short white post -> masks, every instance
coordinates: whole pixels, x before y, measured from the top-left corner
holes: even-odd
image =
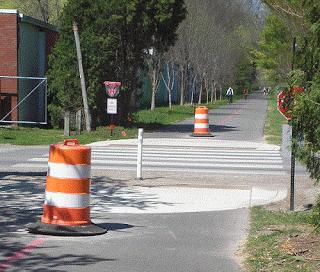
[[[137,175],[136,179],[142,179],[142,154],[143,136],[143,129],[141,128],[139,128],[138,133],[138,146],[137,163]]]

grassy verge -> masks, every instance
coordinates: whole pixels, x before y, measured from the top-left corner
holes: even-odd
[[[248,254],[247,263],[247,269],[252,272],[261,271],[275,271],[279,272],[284,271],[320,271],[320,248],[319,235],[312,233],[313,229],[310,224],[310,212],[289,213],[278,211],[269,211],[261,207],[253,207],[251,210],[251,219],[250,230],[246,248]]]
[[[278,94],[280,91],[275,90],[277,89],[273,89],[269,92],[268,97],[268,110],[266,122],[264,131],[264,135],[265,139],[268,143],[277,145],[281,145],[282,139],[282,125],[287,123],[287,121],[277,109],[277,98]]]
[[[184,105],[186,106],[173,105],[172,110],[167,107],[157,107],[154,112],[148,109],[140,110],[137,113],[133,114],[133,122],[135,127],[140,127],[145,129],[148,131],[153,131],[168,125],[190,118],[194,117],[194,113],[195,109],[200,104],[196,104],[192,105]],[[201,104],[200,106],[206,106],[209,110],[220,107],[227,104],[227,100],[222,100],[212,104]]]
[[[164,128],[165,126],[194,116],[194,108],[200,105],[197,104],[193,106],[184,106],[174,105],[171,111],[168,107],[157,107],[155,111],[151,111],[148,109],[137,111],[132,117],[132,124],[128,127],[115,127],[111,137],[111,132],[109,127],[100,127],[90,133],[82,132],[81,135],[76,135],[75,132],[71,132],[71,137],[65,137],[63,129],[44,129],[16,126],[4,126],[0,127],[0,144],[27,145],[47,145],[61,142],[65,139],[70,138],[76,138],[82,144],[87,144],[92,142],[101,141],[123,139],[137,137],[137,128],[143,128],[147,131],[152,131]],[[221,101],[218,101],[214,104],[201,104],[211,109],[219,107],[226,104],[226,99]]]
[[[128,138],[132,137],[136,132],[132,129],[124,129],[121,127],[116,127],[113,132],[113,136],[111,138],[111,132],[109,127],[100,127],[90,133],[82,132],[81,135],[76,135],[75,131],[71,133],[70,137],[64,137],[64,131],[60,129],[44,129],[25,127],[9,126],[4,127],[0,127],[0,144],[25,145],[48,145],[61,142],[65,139],[78,139],[80,144],[87,144],[93,142],[100,141],[104,141],[110,139]],[[123,136],[122,132],[125,132],[126,136]]]
[[[313,233],[315,227],[311,223],[311,218],[315,214],[309,211],[294,213],[272,210],[260,206],[251,208],[250,213],[250,229],[245,251],[247,255],[246,263],[248,271],[275,271],[279,272],[284,271],[320,271],[320,243],[319,234]],[[264,134],[267,142],[271,144],[281,145],[282,137],[282,125],[288,122],[277,110],[277,102],[278,90],[272,89],[268,96],[268,111]]]

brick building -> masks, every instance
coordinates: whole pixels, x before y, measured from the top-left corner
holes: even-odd
[[[54,26],[21,14],[16,10],[0,9],[0,76],[5,76],[0,78],[0,120],[25,97],[39,84],[39,80],[10,78],[11,77],[31,77],[44,78],[48,64],[48,56],[53,46],[58,35],[56,27]],[[45,87],[43,83],[37,90],[4,120],[7,121],[24,121],[39,122],[43,121],[46,113],[45,105],[44,92]]]

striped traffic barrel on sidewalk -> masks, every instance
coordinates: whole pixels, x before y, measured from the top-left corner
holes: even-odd
[[[90,219],[90,196],[91,174],[91,148],[83,145],[80,145],[76,139],[69,139],[60,144],[55,144],[50,146],[50,150],[47,176],[46,180],[45,197],[43,208],[43,215],[40,222],[27,228],[30,232],[59,235],[92,235],[105,233],[107,230],[93,224]]]
[[[48,171],[46,183],[45,197],[43,215],[41,221],[45,223],[49,223],[61,225],[73,225],[90,224],[90,193],[91,171],[91,150],[89,147],[79,144],[77,140],[66,140],[61,144],[51,145],[48,166]]]

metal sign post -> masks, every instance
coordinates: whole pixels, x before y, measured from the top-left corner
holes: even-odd
[[[113,118],[115,114],[116,116],[117,112],[117,99],[113,98],[108,98],[107,101],[107,113],[110,114],[111,114],[111,125],[110,123],[111,136],[113,136],[114,125]]]
[[[278,96],[278,109],[283,116],[289,121],[291,118],[290,114],[290,110],[291,110],[288,102],[288,98],[285,96],[288,96],[288,95],[284,89]],[[295,157],[291,147],[291,171],[290,190],[290,211],[294,211],[294,197],[295,169]],[[289,92],[289,97],[290,95],[293,100],[294,98],[293,92]],[[294,137],[294,128],[292,125],[292,132],[291,137]]]
[[[107,106],[106,111],[107,109],[107,114],[111,114],[111,125],[110,123],[111,136],[113,136],[113,131],[114,127],[113,120],[113,116],[117,114],[117,99],[113,98],[115,97],[119,94],[120,90],[120,87],[121,83],[119,82],[113,82],[105,81],[104,83],[106,90],[106,92],[110,98],[107,99]]]
[[[294,211],[294,193],[295,187],[294,189],[295,172],[295,156],[291,148],[291,179],[290,196],[290,211]],[[294,126],[292,126],[292,137],[294,137]],[[292,147],[294,148],[294,143]]]

